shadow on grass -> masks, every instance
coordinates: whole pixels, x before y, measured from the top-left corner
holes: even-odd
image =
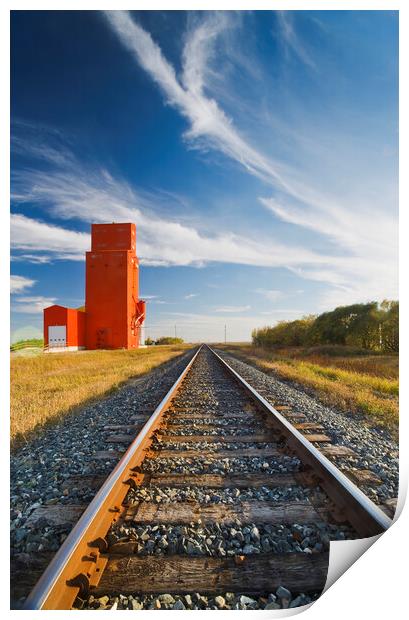
[[[174,364],[176,364],[184,358],[189,359],[195,354],[197,347],[193,347],[171,359],[163,362],[154,368],[150,370],[137,375],[133,375],[117,383],[96,396],[85,399],[80,403],[66,408],[51,418],[42,423],[37,424],[33,429],[26,433],[19,433],[10,440],[10,446],[11,452],[15,452],[38,437],[38,435],[69,417],[77,415],[90,406],[111,396],[130,384],[144,380],[149,375],[159,374]]]

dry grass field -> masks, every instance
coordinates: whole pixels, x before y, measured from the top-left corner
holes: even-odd
[[[11,356],[11,439],[14,444],[22,440],[37,427],[57,420],[75,409],[116,389],[124,382],[148,372],[163,363],[181,354],[192,345],[170,345],[153,347],[131,351],[120,350],[112,351],[88,351],[54,354],[41,354],[33,356]]]
[[[370,424],[386,428],[396,437],[398,430],[398,416],[399,366],[398,355],[388,355],[368,353],[347,347],[291,347],[283,349],[267,350],[247,344],[220,346],[266,372],[271,372],[284,379],[290,380],[313,389],[320,400],[339,409],[349,412],[362,414]]]

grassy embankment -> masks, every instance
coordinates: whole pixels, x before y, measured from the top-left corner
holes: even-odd
[[[120,350],[112,351],[89,351],[53,354],[43,354],[33,357],[11,357],[11,439],[14,444],[26,438],[30,432],[42,425],[56,421],[68,413],[86,404],[115,390],[124,382],[148,372],[163,363],[179,355],[192,346],[190,344],[152,347],[131,351]]]
[[[15,342],[10,345],[10,351],[14,352],[30,348],[41,348],[42,350],[44,342],[43,339],[36,339],[32,339],[22,340]]]
[[[371,352],[350,347],[332,346],[308,347],[291,347],[272,350],[268,350],[248,344],[220,346],[264,371],[273,373],[284,379],[293,381],[314,390],[320,400],[343,411],[362,414],[370,425],[385,427],[396,437],[398,430],[398,392],[399,388],[398,371],[398,355],[375,354]]]

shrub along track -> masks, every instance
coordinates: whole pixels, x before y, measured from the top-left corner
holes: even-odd
[[[140,432],[57,553],[26,602],[26,608],[58,609],[83,608],[169,609],[216,608],[222,609],[275,608],[304,605],[319,595],[326,581],[330,540],[359,538],[380,533],[389,526],[391,520],[325,457],[348,458],[352,453],[347,447],[331,445],[330,440],[315,424],[305,422],[303,415],[287,413],[286,419],[279,413],[280,403],[273,408],[208,347],[202,347]]]

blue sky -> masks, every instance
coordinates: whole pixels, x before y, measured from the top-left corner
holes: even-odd
[[[148,301],[146,335],[179,335],[188,340],[222,340],[226,324],[228,340],[249,340],[251,328],[322,311],[344,304],[397,297],[398,13],[391,11],[122,12],[22,11],[12,13],[12,213],[11,217],[12,339],[40,333],[43,307],[55,303],[76,307],[84,302],[84,252],[89,246],[90,222],[133,221],[137,224],[137,252],[141,261],[141,293]]]

